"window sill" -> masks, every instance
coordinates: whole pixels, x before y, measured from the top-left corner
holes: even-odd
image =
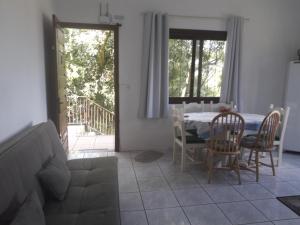
[[[220,99],[220,97],[169,97],[169,104],[182,104],[183,102],[188,103],[201,103],[199,102],[204,101],[206,104],[211,102],[212,101],[214,103],[219,103]]]

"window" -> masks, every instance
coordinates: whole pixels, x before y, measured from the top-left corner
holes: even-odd
[[[199,102],[203,100],[207,102],[211,101],[218,102],[220,97],[222,72],[224,63],[226,39],[228,33],[221,31],[187,30],[185,29],[170,29],[169,52],[169,88],[170,104],[179,104],[184,101],[189,102]]]

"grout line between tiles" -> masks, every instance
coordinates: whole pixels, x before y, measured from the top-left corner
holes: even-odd
[[[159,163],[157,163],[157,165],[160,170],[162,174],[162,177],[165,181],[169,187],[175,198],[179,204],[179,206],[183,212],[188,222],[191,224],[191,222],[188,217],[184,209],[185,205],[184,207],[179,201],[175,193],[176,189],[173,188],[170,184],[167,178],[167,175],[163,172],[162,167],[162,166],[164,166]],[[144,211],[148,225],[149,225],[149,219],[147,214],[142,196],[142,192],[140,188],[140,185],[137,178],[136,174],[136,170],[138,166],[134,165],[132,161],[134,160],[132,157],[130,158],[132,167],[135,176],[135,180],[138,186],[138,191],[141,198],[142,203],[143,207],[143,210],[138,210],[140,211]],[[237,201],[240,202],[248,202],[257,210],[264,215],[267,220],[266,222],[270,222],[271,224],[275,224],[274,221],[282,221],[295,220],[295,218],[294,218],[270,221],[268,217],[251,202],[257,200],[252,200],[246,199],[242,201]],[[215,203],[213,200],[213,203],[202,204],[187,206],[185,207],[190,207],[202,205],[206,205],[213,204],[217,206],[222,213],[228,220],[231,224],[232,224],[231,220],[230,220],[219,206],[219,204],[223,204],[221,203]],[[208,196],[211,200],[211,198],[209,194],[198,180],[189,173],[188,174],[192,176],[196,183],[200,185],[200,186]],[[229,185],[230,186],[242,196],[244,197],[244,196],[241,192],[236,189],[234,184],[228,183],[227,179],[226,181]],[[165,208],[161,208],[149,209],[149,211],[154,210],[172,208],[179,208],[177,207],[163,207]],[[271,192],[263,185],[259,183],[261,187],[269,192],[274,195],[273,192]],[[244,225],[249,225],[254,223],[247,223]],[[266,198],[265,198],[263,199],[257,199],[259,200],[266,200]],[[245,185],[251,184],[247,182]],[[273,198],[267,198],[268,199],[275,199]],[[235,203],[233,202],[227,202],[230,203]],[[254,183],[256,182],[252,182],[250,183]]]
[[[255,206],[252,201],[254,201],[256,200],[252,200],[250,201],[249,201],[252,206],[260,212],[263,214],[261,215],[264,215],[266,219],[270,222],[271,222],[271,219],[268,218],[266,214],[265,216],[265,213]],[[265,200],[264,198],[263,200]],[[268,200],[268,199],[267,198],[267,200]]]
[[[257,184],[262,187],[262,189],[266,190],[266,191],[275,197],[271,198],[260,198],[254,199],[250,200],[252,199],[247,199],[246,196],[243,195],[242,192],[237,189],[237,188],[235,187],[239,185],[233,185],[232,187],[243,197],[247,200],[249,201],[258,200],[273,199],[277,197],[272,193],[272,192],[267,189],[262,185],[260,183],[253,183],[255,184]],[[248,185],[250,184],[245,184]],[[252,183],[250,183],[252,184],[254,184]]]
[[[146,218],[147,224],[149,225],[150,223],[149,224],[149,219],[146,211],[144,203],[140,189],[140,187],[137,177],[134,165],[132,160],[135,160],[132,158],[130,158],[132,165],[132,167],[134,174],[138,189],[139,194],[141,199],[142,204]]]
[[[190,225],[192,224],[184,209],[176,195],[175,192],[171,186],[169,182],[165,176],[165,175],[162,170],[159,164],[158,165],[158,166],[161,172],[162,173],[165,180],[169,186],[170,189],[179,205],[179,206],[186,218]]]
[[[217,203],[215,203],[213,199],[205,189],[204,187],[203,189],[207,194],[210,198],[211,197],[212,200],[216,206],[221,212],[230,223],[233,224],[230,219],[226,216],[222,209],[219,207]]]

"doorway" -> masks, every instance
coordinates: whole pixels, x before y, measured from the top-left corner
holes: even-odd
[[[61,139],[69,153],[86,153],[119,151],[119,91],[118,62],[119,52],[118,47],[119,25],[106,25],[59,22],[54,16],[56,47],[56,74],[57,84],[56,93],[58,98],[56,116],[56,123]]]

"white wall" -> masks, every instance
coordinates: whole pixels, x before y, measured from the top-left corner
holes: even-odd
[[[44,30],[44,22],[46,18],[50,18],[53,8],[52,3],[48,0],[0,0],[0,26],[1,30],[0,39],[0,142],[16,133],[29,124],[33,124],[47,120],[45,77]]]
[[[111,11],[116,14],[120,14],[126,16],[120,31],[120,112],[121,144],[122,150],[158,148],[156,149],[164,149],[171,146],[171,129],[169,120],[157,120],[149,121],[137,119],[139,96],[142,44],[142,12],[152,10],[161,10],[171,14],[209,16],[225,17],[231,14],[240,15],[251,19],[245,25],[243,43],[242,66],[242,96],[244,104],[244,112],[265,112],[269,104],[281,105],[283,96],[286,71],[288,61],[294,58],[296,49],[300,47],[300,32],[298,11],[300,6],[298,0],[192,0],[110,0]],[[60,20],[64,21],[93,23],[97,22],[97,0],[54,0],[56,12]],[[170,18],[172,27],[204,29],[214,29],[223,30],[225,25],[224,21],[196,19],[182,19]]]

